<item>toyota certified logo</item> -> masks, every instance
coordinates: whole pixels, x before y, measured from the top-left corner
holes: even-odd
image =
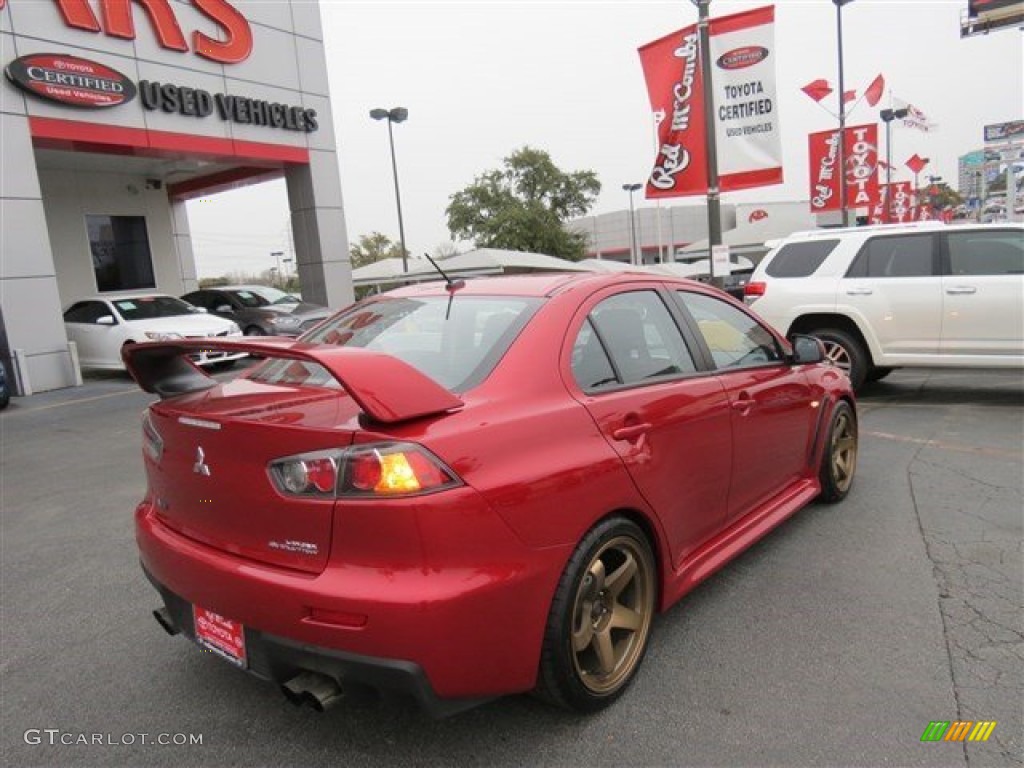
[[[717,59],[717,67],[727,70],[733,70],[740,69],[756,65],[767,58],[769,54],[769,49],[759,46],[747,46],[735,49],[724,54]]]
[[[210,476],[211,472],[210,468],[205,462],[205,455],[203,450],[201,447],[197,447],[196,452],[196,460],[193,466],[193,472],[202,476]]]
[[[64,54],[41,53],[24,56],[10,62],[5,69],[5,74],[10,81],[23,90],[43,99],[79,108],[104,108],[117,106],[132,100],[136,94],[136,85],[124,75],[112,68],[96,62]]]

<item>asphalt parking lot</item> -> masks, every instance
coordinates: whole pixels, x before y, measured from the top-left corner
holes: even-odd
[[[1024,763],[1024,597],[1022,593],[1024,450],[1024,384],[1019,372],[898,372],[864,391],[860,404],[861,454],[851,497],[838,506],[811,505],[656,620],[650,651],[634,685],[618,705],[590,719],[559,712],[525,696],[506,698],[439,722],[403,705],[356,699],[321,715],[292,707],[274,687],[249,677],[179,638],[167,637],[149,616],[158,599],[138,568],[130,516],[143,491],[138,416],[150,397],[120,376],[91,377],[82,388],[18,399],[0,417],[0,481],[2,485],[1,750],[5,766],[425,765],[666,766],[828,765],[1007,766]],[[987,743],[921,743],[922,731],[933,721],[998,721]],[[202,736],[198,745],[142,743],[165,735]]]

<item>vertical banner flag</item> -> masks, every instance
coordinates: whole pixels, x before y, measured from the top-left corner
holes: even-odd
[[[907,181],[901,181],[888,184],[881,184],[878,203],[873,209],[869,220],[869,224],[904,223],[914,221],[918,216],[918,211],[911,183]],[[888,219],[885,214],[885,208],[891,196],[892,202]]]
[[[846,127],[845,135],[847,207],[852,209],[875,206],[879,192],[877,173],[878,157],[877,124]],[[812,213],[839,210],[839,139],[838,129],[809,134],[810,201]]]
[[[715,128],[718,152],[719,190],[725,192],[782,182],[781,151],[775,82],[774,41],[774,8],[770,6],[711,20],[709,29]],[[657,156],[646,186],[646,198],[675,197],[707,193],[706,144],[703,103],[704,85],[699,62],[699,33],[693,24],[638,49],[658,132]]]

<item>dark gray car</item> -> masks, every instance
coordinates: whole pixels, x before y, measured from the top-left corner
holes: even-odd
[[[185,294],[182,299],[215,315],[232,320],[238,324],[246,336],[269,335],[296,337],[332,314],[331,309],[302,301],[298,297],[268,286],[235,285],[210,288]]]

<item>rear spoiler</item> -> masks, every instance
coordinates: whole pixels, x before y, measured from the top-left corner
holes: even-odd
[[[190,360],[188,355],[204,351],[250,354],[268,358],[287,359],[316,364],[328,371],[369,417],[378,422],[390,424],[461,408],[463,401],[417,369],[390,355],[364,349],[311,344],[291,340],[237,341],[209,338],[204,339],[164,341],[129,345],[122,349],[122,357],[131,375],[144,391],[156,394],[163,399],[210,389],[219,383]]]

